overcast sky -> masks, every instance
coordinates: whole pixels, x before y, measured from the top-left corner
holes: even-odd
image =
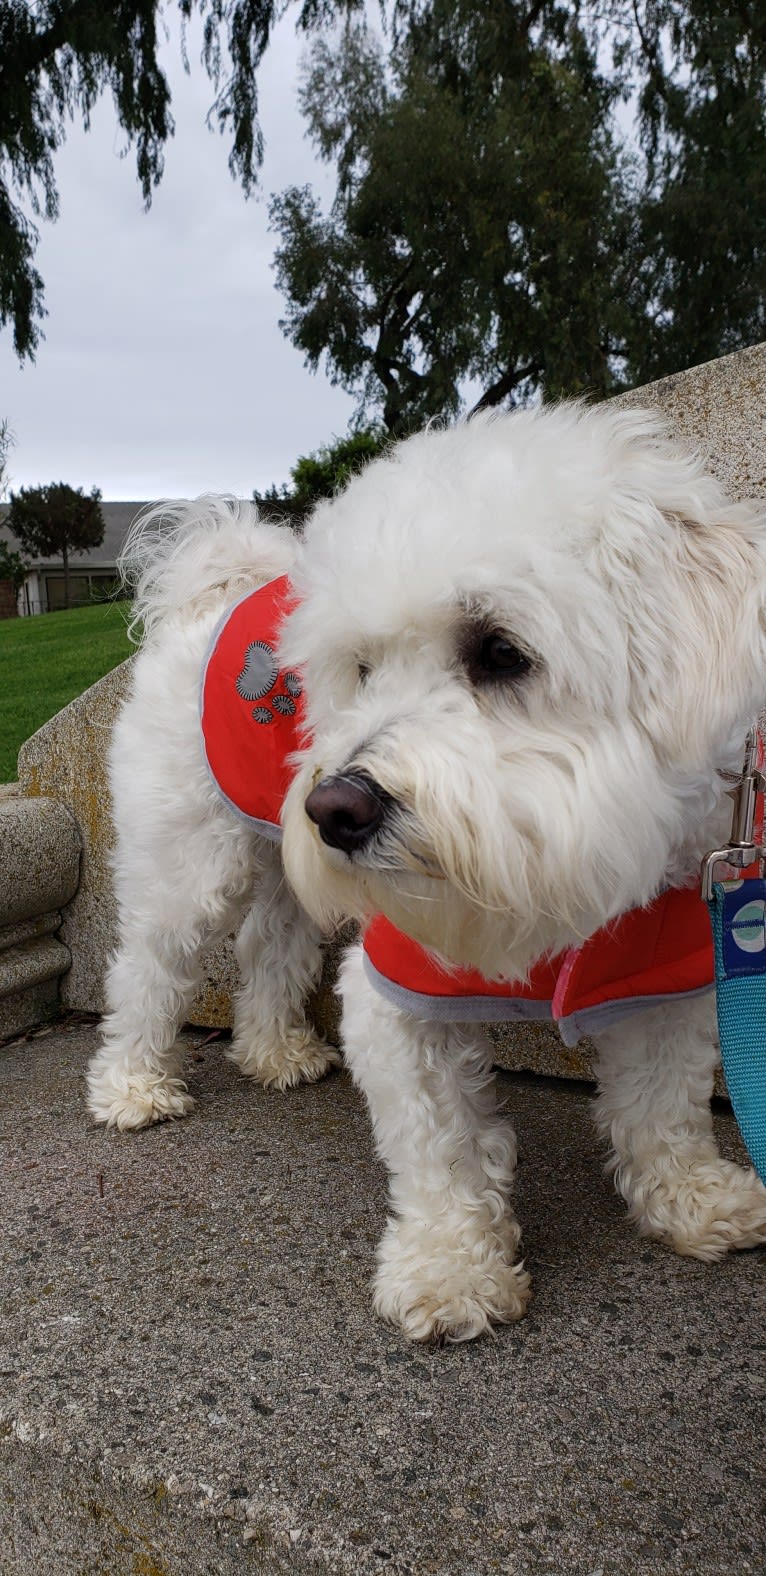
[[[284,307],[271,267],[276,238],[268,232],[267,195],[309,181],[328,195],[333,173],[315,162],[296,104],[298,66],[307,41],[295,35],[292,7],[267,51],[259,77],[261,124],[267,142],[260,196],[247,201],[227,170],[228,142],[204,125],[213,89],[199,61],[198,33],[191,38],[191,77],[183,73],[176,32],[164,50],[177,135],[167,144],[165,173],[148,213],[144,212],[132,152],[121,158],[124,144],[108,94],[98,104],[89,134],[74,124],[55,162],[62,209],[56,224],[42,224],[37,264],[45,282],[48,317],[36,362],[19,367],[7,329],[0,336],[0,417],[8,419],[17,439],[8,461],[12,487],[62,480],[78,487],[100,486],[105,500],[193,496],[206,489],[245,495],[287,478],[293,460],[347,429],[354,402],[320,372],[312,375],[277,326]]]

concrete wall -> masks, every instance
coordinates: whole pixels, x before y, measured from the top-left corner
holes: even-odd
[[[614,403],[624,407],[651,407],[660,410],[674,432],[695,445],[726,489],[736,498],[766,497],[766,342],[740,352],[666,378],[618,397]]]
[[[103,1004],[102,980],[105,962],[114,936],[114,913],[109,874],[110,818],[104,760],[110,728],[129,681],[129,663],[117,669],[53,719],[23,747],[19,760],[20,787],[27,796],[47,796],[68,806],[82,831],[83,851],[81,887],[66,909],[60,939],[71,950],[72,966],[62,983],[62,1001],[66,1006],[99,1011]],[[622,406],[652,406],[663,412],[675,432],[693,441],[734,496],[766,496],[766,343],[666,379],[618,398]],[[535,1026],[493,1029],[500,1059],[511,1065],[577,1077],[591,1074],[586,1047],[564,1051],[555,1032]],[[232,985],[236,973],[229,942],[206,958],[203,986],[192,1011],[192,1022],[217,1026],[230,1023]],[[316,1010],[321,1023],[332,1032],[333,1004],[329,985],[335,958],[330,950],[325,985]]]
[[[103,977],[106,959],[114,940],[115,914],[109,866],[109,851],[112,832],[105,756],[113,723],[128,687],[130,663],[126,661],[56,715],[23,746],[18,761],[19,788],[30,799],[56,799],[68,807],[81,831],[83,847],[79,888],[66,909],[59,939],[71,950],[72,967],[62,982],[61,1001],[67,1007],[97,1011],[103,1008]]]

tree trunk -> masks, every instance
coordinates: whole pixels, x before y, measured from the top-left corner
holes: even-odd
[[[69,575],[68,548],[65,543],[62,550],[64,573],[64,604],[65,610],[68,610],[70,605],[70,584]]]

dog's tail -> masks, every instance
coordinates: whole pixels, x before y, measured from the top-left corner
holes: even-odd
[[[168,501],[141,513],[133,523],[117,563],[122,585],[134,602],[128,631],[135,642],[150,637],[159,624],[170,618],[194,619],[242,595],[252,588],[289,571],[296,555],[296,539],[290,528],[261,521],[255,505],[228,496],[204,495],[193,501]]]

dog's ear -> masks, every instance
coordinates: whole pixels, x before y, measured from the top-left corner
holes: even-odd
[[[674,729],[673,750],[704,761],[763,706],[766,695],[766,505],[731,501],[696,453],[668,434],[661,420],[652,411],[613,412],[609,425],[610,491],[609,517],[603,545],[614,592],[623,607],[636,686],[634,703],[657,739]]]
[[[715,737],[752,720],[766,699],[766,512],[751,505],[734,503],[720,496],[711,513],[692,508],[674,513],[669,520],[677,538],[676,573],[671,581],[678,599],[679,621],[675,668],[679,682],[679,697],[686,709],[685,727],[691,736],[703,729]],[[696,724],[693,715],[696,708],[699,714]]]

